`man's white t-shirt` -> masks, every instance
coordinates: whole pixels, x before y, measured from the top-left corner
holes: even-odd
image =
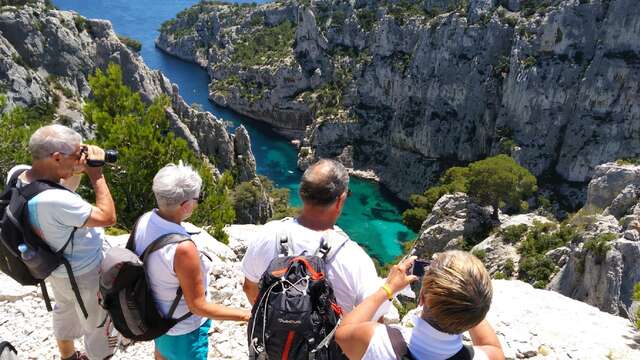
[[[104,237],[104,229],[96,227],[83,227],[90,215],[93,207],[75,192],[59,189],[49,189],[35,196],[27,204],[29,221],[35,233],[40,237],[55,251],[61,249],[68,240],[74,228],[77,228],[72,241],[65,249],[63,253],[70,264],[75,277],[84,274],[98,267],[103,257],[102,246]],[[65,278],[69,275],[62,265],[52,272],[52,276]],[[16,170],[29,170],[30,166],[18,165],[11,169],[7,176],[7,182]],[[20,187],[26,185],[18,179],[16,186]]]
[[[179,285],[179,281],[174,270],[174,260],[177,244],[172,244],[154,252],[145,260],[146,271],[153,298],[162,315],[167,316],[170,308],[175,298]],[[166,234],[175,233],[190,236],[184,227],[175,223],[167,221],[158,215],[156,209],[146,213],[139,219],[136,230],[135,239],[135,252],[139,257],[153,241]],[[207,319],[203,317],[193,315],[180,322],[168,331],[167,335],[176,336],[186,334],[199,328]],[[212,264],[206,256],[200,254],[200,266],[203,276],[203,283],[205,290],[205,294],[208,298],[208,286]],[[177,319],[190,311],[183,296],[172,317]]]
[[[334,226],[334,230],[320,232],[309,229],[299,224],[296,219],[288,219],[266,223],[261,232],[250,243],[242,262],[242,269],[246,278],[257,284],[270,263],[279,253],[279,239],[283,234],[293,241],[294,254],[298,255],[305,251],[309,255],[313,255],[320,245],[321,239],[325,238],[331,248],[330,260],[326,267],[327,277],[332,285],[337,302],[345,312],[349,312],[367,297],[377,291],[384,282],[378,277],[374,263],[359,245],[352,241],[348,237],[338,226]],[[390,302],[386,302],[379,309],[374,317],[376,320],[389,310]]]
[[[430,326],[427,322],[416,316],[412,320],[414,327],[410,328],[395,326],[401,333],[412,356],[416,359],[423,359],[444,360],[454,355],[462,348],[463,344],[461,335],[454,335],[443,333]],[[392,343],[385,325],[377,324],[371,340],[362,360],[396,360],[396,357]],[[474,360],[488,360],[488,356],[479,347],[474,347]]]

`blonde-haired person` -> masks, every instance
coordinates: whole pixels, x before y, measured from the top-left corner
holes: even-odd
[[[344,317],[336,334],[336,340],[350,360],[358,359],[374,360],[397,359],[405,357],[416,359],[479,359],[502,360],[504,356],[500,343],[494,331],[485,319],[491,303],[492,295],[491,279],[483,265],[477,258],[468,253],[460,251],[447,251],[438,255],[430,264],[424,275],[420,297],[420,304],[424,306],[422,313],[413,320],[415,327],[387,326],[370,321],[376,309],[417,278],[406,273],[416,257],[402,261],[391,269],[385,285]],[[474,347],[463,347],[461,332],[469,331]]]
[[[206,360],[208,351],[208,332],[211,325],[210,319],[223,320],[248,321],[250,312],[209,302],[207,289],[212,262],[200,252],[193,241],[186,241],[166,246],[151,254],[145,261],[150,287],[157,307],[164,316],[168,315],[179,286],[182,290],[183,296],[173,314],[173,318],[179,318],[191,311],[192,315],[179,322],[164,335],[155,339],[156,359],[179,360]],[[158,208],[146,213],[138,220],[134,237],[136,254],[141,255],[152,242],[164,235],[174,233],[190,236],[181,223],[192,215],[198,204],[202,183],[200,176],[190,166],[181,164],[170,164],[159,170],[153,180],[152,189],[156,198]]]

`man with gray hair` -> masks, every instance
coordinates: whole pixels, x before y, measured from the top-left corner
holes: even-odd
[[[29,148],[32,158],[31,167],[19,165],[9,171],[7,183],[18,188],[37,181],[48,181],[65,185],[68,189],[52,188],[39,193],[27,202],[29,224],[36,235],[49,245],[52,251],[60,251],[70,264],[72,278],[63,265],[54,270],[47,279],[51,286],[55,297],[55,306],[53,310],[53,327],[61,359],[104,359],[112,356],[115,348],[114,339],[108,337],[104,327],[100,327],[107,314],[98,304],[98,270],[103,257],[102,248],[104,233],[101,227],[113,225],[116,220],[115,206],[101,168],[86,166],[87,159],[100,159],[104,157],[104,151],[96,146],[82,144],[82,138],[76,131],[61,125],[49,125],[39,129],[30,137]],[[95,193],[96,205],[92,205],[73,192],[81,177],[73,175],[82,173],[86,174]],[[75,350],[74,339],[84,337],[86,355]],[[71,283],[75,277],[77,286],[72,287]]]
[[[301,180],[299,193],[304,205],[300,216],[267,223],[258,237],[250,243],[242,262],[242,267],[245,277],[243,288],[250,302],[254,304],[259,293],[258,282],[271,261],[279,255],[279,237],[284,234],[292,242],[294,256],[303,253],[314,254],[324,239],[330,249],[327,266],[327,276],[333,288],[337,302],[345,312],[349,312],[367,297],[377,291],[382,282],[371,259],[358,244],[352,241],[336,224],[349,194],[349,179],[348,172],[342,164],[333,160],[321,159],[306,170]],[[383,304],[375,315],[376,321],[389,310],[389,304]]]

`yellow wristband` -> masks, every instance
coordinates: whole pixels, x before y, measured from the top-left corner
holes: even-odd
[[[388,285],[389,284],[384,284],[381,288],[384,290],[387,295],[388,300],[393,300],[393,293],[391,289]]]

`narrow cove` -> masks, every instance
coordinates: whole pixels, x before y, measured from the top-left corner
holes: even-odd
[[[199,2],[194,0],[140,0],[136,1],[116,0],[94,0],[89,2],[80,0],[55,0],[54,4],[62,10],[73,10],[88,18],[101,18],[111,21],[116,33],[138,39],[143,45],[140,53],[147,65],[151,68],[160,70],[173,82],[179,86],[181,95],[190,104],[196,103],[220,118],[231,123],[234,128],[242,123],[250,133],[253,152],[256,158],[258,174],[267,176],[277,187],[287,187],[290,191],[290,201],[292,206],[300,206],[301,202],[297,194],[299,180],[301,173],[296,166],[297,155],[294,147],[284,138],[273,131],[266,125],[237,114],[227,109],[216,106],[208,100],[208,90],[209,79],[206,72],[197,65],[179,60],[160,51],[154,45],[161,24],[185,8]],[[373,257],[384,264],[402,253],[402,243],[415,237],[414,233],[403,225],[401,215],[402,205],[382,187],[377,184],[352,177],[350,184],[352,195],[347,202],[338,224]]]

